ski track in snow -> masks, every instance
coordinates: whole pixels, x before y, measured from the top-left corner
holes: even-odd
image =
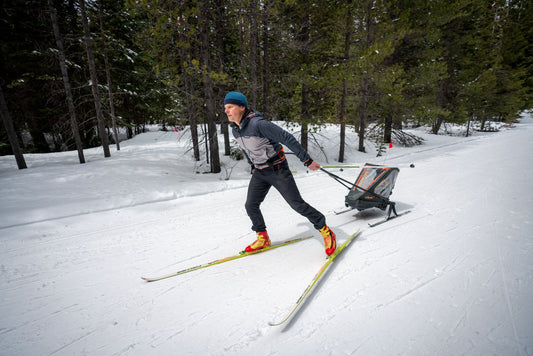
[[[219,181],[192,175],[192,182],[181,170],[191,171],[192,165],[157,165],[174,158],[172,135],[165,134],[147,135],[128,145],[110,162],[88,154],[90,164],[80,167],[62,166],[60,153],[37,157],[26,172],[0,171],[3,193],[7,200],[0,221],[0,355],[8,355],[380,355],[533,355],[533,306],[533,242],[531,238],[531,179],[533,166],[527,146],[532,135],[533,119],[525,118],[514,129],[467,139],[435,137],[435,143],[411,149],[399,149],[386,157],[387,163],[402,168],[392,197],[399,210],[412,209],[411,213],[371,229],[366,224],[384,217],[378,209],[334,215],[343,202],[346,190],[322,173],[297,173],[296,178],[304,199],[327,214],[328,222],[342,242],[359,227],[363,233],[339,256],[292,320],[282,327],[270,328],[266,323],[282,315],[293,305],[325,259],[320,235],[307,222],[289,209],[274,190],[262,204],[271,237],[277,241],[313,234],[313,238],[275,250],[153,283],[142,282],[139,276],[169,273],[236,253],[254,239],[243,207],[248,176],[243,165],[235,180]],[[123,174],[117,182],[94,168],[127,171],[129,155],[135,154],[142,161],[135,169],[140,181]],[[88,182],[102,187],[109,178],[112,186],[102,192],[63,191]],[[336,173],[352,181],[360,171],[347,169]],[[53,168],[34,162],[47,157],[54,161]],[[135,187],[139,192],[125,190],[120,185]],[[292,169],[301,167],[289,156]],[[370,155],[359,160],[374,161]],[[2,156],[0,167],[7,166]],[[412,161],[417,168],[407,168]]]

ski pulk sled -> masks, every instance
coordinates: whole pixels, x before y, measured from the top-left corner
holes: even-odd
[[[388,209],[386,218],[382,221],[369,225],[375,226],[394,218],[410,212],[408,211],[398,214],[396,210],[395,202],[391,201],[389,198],[392,193],[400,168],[377,165],[366,163],[359,175],[353,184],[350,182],[326,170],[321,169],[341,184],[348,188],[349,192],[345,198],[345,203],[346,209],[337,213],[340,214],[355,209],[360,211],[372,208],[377,208],[384,211]]]

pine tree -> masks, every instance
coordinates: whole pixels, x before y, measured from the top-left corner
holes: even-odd
[[[108,50],[108,45],[105,40],[107,36],[104,29],[103,8],[102,1],[100,0],[98,3],[98,20],[102,37],[104,40],[101,45],[103,49],[104,66],[105,68],[107,87],[108,91],[109,107],[111,119],[113,134],[117,150],[120,150],[120,145],[118,133],[117,122],[115,110],[114,95],[112,79],[109,61]]]
[[[71,126],[73,135],[78,153],[78,156],[80,164],[85,163],[83,148],[78,125],[71,86],[66,63],[66,57],[64,49],[63,40],[59,29],[59,25],[57,17],[57,13],[52,0],[48,0],[49,10],[58,52],[59,62],[64,84],[66,99],[68,105],[68,109],[71,122]]]
[[[211,173],[218,173],[221,171],[217,133],[216,124],[216,118],[214,88],[214,83],[212,75],[212,61],[211,50],[210,31],[212,20],[210,16],[213,10],[208,0],[201,2],[200,9],[198,16],[201,41],[201,59],[203,75],[203,87],[205,96],[206,112],[206,118],[208,129],[208,136],[210,160]]]
[[[392,98],[397,98],[401,93],[401,86],[398,88],[398,81],[402,74],[399,67],[388,62],[393,53],[398,41],[402,36],[401,29],[396,29],[394,19],[391,19],[390,4],[384,1],[364,1],[359,3],[355,11],[356,23],[356,37],[355,58],[359,58],[354,66],[356,74],[354,83],[356,96],[358,103],[357,109],[359,142],[358,151],[365,152],[365,145],[366,131],[369,124],[396,114],[392,111],[396,105],[391,106]]]
[[[98,76],[97,76],[95,60],[93,50],[92,39],[90,34],[88,20],[85,7],[85,0],[79,0],[79,3],[81,12],[81,16],[84,32],[84,37],[91,80],[91,86],[97,118],[99,135],[104,153],[104,157],[111,157],[109,146],[101,104],[98,83]]]
[[[0,84],[0,112],[3,122],[4,126],[6,130],[9,141],[19,169],[23,169],[27,168],[25,160],[19,145],[14,127],[4,96],[3,91]]]

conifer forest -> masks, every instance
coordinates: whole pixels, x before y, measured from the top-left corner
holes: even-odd
[[[306,148],[316,128],[326,124],[339,125],[338,162],[344,161],[345,133],[349,130],[358,132],[359,142],[353,143],[360,151],[365,151],[365,140],[372,139],[386,144],[394,138],[404,145],[417,144],[417,139],[401,132],[404,126],[426,125],[434,135],[442,132],[447,124],[475,125],[483,130],[488,121],[512,122],[521,111],[532,108],[533,80],[533,2],[527,0],[210,0],[3,0],[0,10],[0,105],[3,124],[0,128],[0,155],[15,155],[19,168],[25,168],[24,154],[77,150],[80,163],[84,163],[83,149],[102,145],[106,158],[120,147],[120,141],[142,132],[147,125],[158,124],[165,130],[191,130],[191,158],[209,161],[211,173],[221,172],[219,155],[231,155],[233,145],[223,107],[223,96],[232,89],[247,95],[250,108],[263,112],[270,119],[295,123],[299,131],[297,137]]]

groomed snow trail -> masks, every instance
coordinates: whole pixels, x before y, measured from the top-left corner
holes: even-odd
[[[142,282],[140,276],[168,273],[236,253],[254,238],[243,206],[248,176],[244,173],[227,182],[191,173],[191,162],[173,163],[175,142],[151,141],[128,145],[109,160],[96,158],[87,166],[35,166],[25,171],[0,170],[1,191],[10,209],[3,207],[0,232],[0,355],[435,355],[533,355],[533,281],[532,192],[533,161],[528,147],[533,137],[533,118],[525,117],[512,129],[468,139],[436,137],[432,145],[391,151],[385,163],[402,167],[392,197],[401,209],[412,209],[412,213],[370,230],[366,224],[382,217],[382,212],[374,210],[336,215],[332,212],[342,206],[346,190],[323,173],[297,173],[297,182],[305,199],[325,213],[340,242],[360,227],[364,230],[333,265],[304,306],[286,326],[272,328],[267,323],[288,311],[325,259],[320,234],[292,211],[273,190],[262,205],[271,238],[280,240],[313,234],[317,237],[282,248],[153,283]],[[335,172],[352,181],[360,170]],[[370,156],[353,159],[354,165],[373,160]],[[128,172],[132,157],[138,157],[136,168]],[[291,161],[292,169],[302,169],[298,162]],[[120,181],[115,181],[112,174],[121,172]]]

